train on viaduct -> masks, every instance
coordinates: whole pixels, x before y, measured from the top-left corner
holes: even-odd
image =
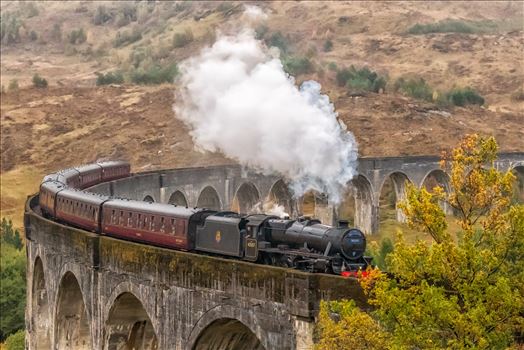
[[[356,280],[333,275],[317,274],[160,248],[111,238],[61,224],[43,217],[35,209],[38,203],[38,196],[30,196],[26,204],[24,220],[27,254],[27,273],[26,342],[29,349],[128,349],[310,349],[313,344],[314,323],[320,300],[353,299],[360,307],[367,308],[365,298]],[[137,173],[130,177],[100,184],[90,188],[91,192],[134,199],[223,210],[234,207],[245,213],[266,197],[283,206],[292,215],[303,211],[305,198],[293,199],[283,179],[254,173],[235,165],[198,168],[187,168]],[[380,193],[386,180],[391,180],[398,201],[402,200],[406,181],[421,187],[430,176],[448,189],[448,177],[439,167],[437,157],[397,157],[393,158],[359,158],[359,176],[353,180],[354,224],[368,234],[377,233]],[[337,221],[339,212],[319,194],[312,194],[314,206],[312,214],[327,222]],[[524,153],[500,154],[495,166],[500,169],[524,172]],[[403,221],[402,214],[397,210],[397,219]]]

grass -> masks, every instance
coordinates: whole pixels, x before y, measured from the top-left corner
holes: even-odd
[[[481,21],[468,21],[452,19],[446,19],[435,23],[422,24],[418,23],[408,29],[405,33],[410,34],[419,35],[433,33],[464,33],[468,34],[479,33],[490,33],[496,31],[498,28],[497,22],[485,20]]]

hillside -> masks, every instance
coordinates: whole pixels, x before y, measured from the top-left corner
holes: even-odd
[[[195,151],[186,127],[173,112],[175,85],[166,83],[158,85],[139,85],[138,75],[176,65],[214,42],[218,30],[230,33],[239,29],[245,5],[235,2],[41,2],[31,3],[2,1],[1,106],[1,133],[2,215],[18,213],[26,194],[36,190],[39,177],[47,171],[106,158],[130,159],[135,171],[194,165],[221,164],[231,161],[218,154],[203,154]],[[503,151],[524,150],[524,121],[523,7],[518,2],[386,2],[274,2],[259,4],[268,15],[267,21],[255,26],[257,34],[269,46],[279,46],[285,66],[299,81],[317,79],[335,104],[339,116],[355,135],[361,156],[382,156],[435,154],[454,145],[465,133],[478,132],[495,136]],[[366,67],[388,82],[375,91],[363,90],[337,78],[352,65],[358,69]],[[442,98],[454,89],[470,86],[485,100],[483,105],[455,106]],[[105,86],[95,86],[96,73],[121,71],[126,82]],[[401,77],[425,82],[415,86],[423,91],[422,97],[395,83]],[[31,79],[35,73],[47,79],[49,87],[42,89],[32,87]],[[16,79],[18,89],[11,86]]]

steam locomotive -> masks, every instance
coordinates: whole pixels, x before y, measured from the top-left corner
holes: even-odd
[[[365,235],[358,229],[348,227],[347,222],[340,222],[338,227],[323,225],[320,221],[308,218],[293,220],[262,214],[245,215],[229,211],[216,211],[203,208],[192,208],[166,204],[145,202],[105,196],[81,190],[99,183],[130,176],[130,165],[125,162],[103,162],[65,170],[45,176],[40,186],[39,205],[43,216],[103,235],[175,249],[232,258],[277,266],[288,267],[310,272],[318,272],[348,275],[354,275],[371,264],[371,258],[364,256],[366,241]]]

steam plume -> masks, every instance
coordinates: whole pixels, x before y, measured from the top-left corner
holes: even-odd
[[[197,56],[189,59],[181,64],[181,75],[174,109],[177,114],[191,129],[191,134],[197,148],[203,151],[220,151],[241,164],[266,174],[277,173],[287,178],[295,196],[299,196],[310,190],[326,193],[331,202],[338,203],[346,185],[356,175],[357,146],[353,136],[343,124],[339,124],[334,107],[327,96],[322,94],[320,84],[314,81],[306,81],[297,89],[294,79],[286,73],[275,49],[270,50],[255,38],[253,29],[245,29],[236,35],[221,35],[211,47],[206,48]]]

